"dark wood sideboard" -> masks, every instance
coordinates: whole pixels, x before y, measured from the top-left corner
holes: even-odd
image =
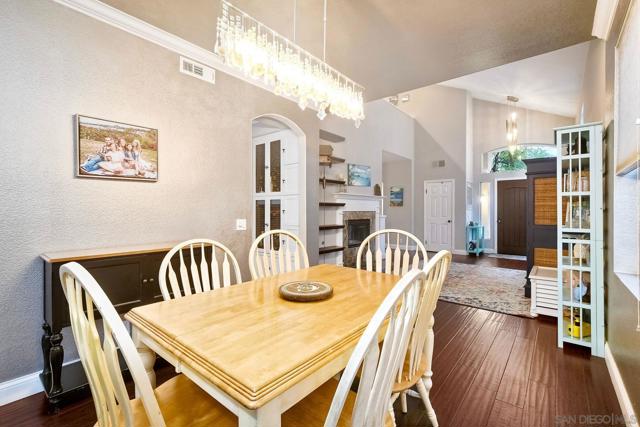
[[[115,248],[47,253],[40,255],[44,262],[44,322],[42,327],[44,331],[41,341],[43,356],[43,370],[40,376],[49,404],[49,410],[54,411],[61,406],[89,393],[88,384],[81,363],[77,361],[63,365],[64,347],[62,329],[70,325],[68,306],[60,283],[59,270],[61,265],[74,261],[84,266],[94,277],[104,290],[119,313],[124,314],[134,307],[163,300],[158,283],[158,274],[160,265],[164,256],[177,242]]]
[[[557,267],[557,194],[556,179],[557,159],[553,158],[544,158],[523,160],[527,167],[527,277],[525,287],[525,296],[530,298],[531,292],[530,283],[528,276],[534,265],[549,267]]]

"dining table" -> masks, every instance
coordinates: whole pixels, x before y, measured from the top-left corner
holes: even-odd
[[[124,316],[132,324],[132,336],[149,377],[155,387],[154,363],[157,355],[163,358],[237,416],[239,427],[278,427],[283,413],[345,368],[353,349],[374,313],[398,280],[398,276],[333,265],[318,265],[312,267],[174,299],[134,308]],[[294,302],[283,299],[279,294],[279,286],[294,281],[315,281],[327,283],[334,289],[330,299],[312,302]]]

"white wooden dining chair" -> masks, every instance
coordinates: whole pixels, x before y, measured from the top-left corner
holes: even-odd
[[[159,283],[164,300],[168,300],[232,285],[232,284],[243,283],[238,263],[232,252],[224,245],[216,241],[208,239],[191,239],[178,244],[166,254],[161,264],[159,272]],[[184,251],[189,259],[189,267],[187,268]],[[179,277],[174,269],[174,265],[178,269]]]
[[[451,262],[452,256],[449,251],[444,250],[437,253],[426,265],[424,269],[427,277],[425,286],[421,297],[418,317],[413,329],[404,362],[393,386],[393,394],[391,400],[391,405],[399,396],[401,400],[401,408],[403,413],[407,413],[407,405],[406,398],[407,394],[421,398],[425,406],[427,414],[432,426],[438,427],[437,417],[430,401],[429,394],[432,384],[432,361],[434,341],[433,327],[434,323],[434,313],[439,296]],[[417,395],[411,388],[415,386],[418,391]]]
[[[357,253],[356,264],[356,268],[361,269],[363,254],[365,259],[365,267],[367,271],[373,271],[386,273],[396,275],[403,275],[413,268],[420,268],[421,263],[426,264],[428,259],[427,251],[421,241],[412,234],[402,230],[396,229],[383,229],[370,234],[361,244]],[[385,244],[384,254],[382,249]],[[392,245],[396,246],[392,251]]]
[[[276,229],[265,232],[255,239],[249,251],[249,268],[253,280],[261,278],[268,277],[282,273],[295,271],[309,267],[309,262],[308,255],[303,243],[295,234],[285,230]]]
[[[388,294],[373,316],[352,353],[339,382],[332,379],[284,413],[282,420],[283,427],[292,426],[315,426],[322,425],[322,414],[327,413],[324,423],[325,427],[345,426],[362,427],[377,427],[394,425],[392,409],[390,405],[392,386],[406,354],[412,331],[418,318],[421,297],[425,284],[426,275],[423,271],[416,269],[403,276]],[[357,392],[350,391],[357,372],[361,372]],[[384,342],[379,346],[379,338],[384,330]]]
[[[78,263],[72,262],[60,266],[60,278],[68,303],[72,330],[82,364],[88,380],[92,394],[97,417],[97,426],[104,427],[127,426],[177,427],[186,426],[224,426],[237,424],[237,417],[214,400],[183,375],[179,375],[165,382],[154,390],[134,344],[117,312],[102,289],[88,271]],[[133,380],[140,398],[130,400],[122,375],[118,354],[118,349],[122,355]],[[96,315],[102,316],[103,334],[102,343],[96,323]]]

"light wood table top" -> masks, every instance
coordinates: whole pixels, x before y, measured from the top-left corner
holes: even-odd
[[[183,298],[135,308],[125,316],[131,323],[172,355],[249,409],[259,408],[346,351],[353,348],[376,310],[384,298],[398,280],[396,276],[330,265],[320,265],[295,272],[249,282]],[[278,296],[279,285],[295,280],[315,280],[325,282],[334,287],[333,298],[324,301],[303,303],[285,301]]]

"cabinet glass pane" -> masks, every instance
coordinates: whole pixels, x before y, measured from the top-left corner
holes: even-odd
[[[591,226],[591,214],[590,197],[587,195],[574,195],[570,196],[562,196],[563,212],[562,227],[566,229],[585,230],[589,230]]]
[[[265,214],[265,200],[257,200],[255,208],[255,223],[256,237],[262,234],[265,230],[266,219]],[[263,244],[262,240],[257,247],[263,248]]]
[[[266,166],[265,149],[265,144],[255,145],[255,175],[256,179],[255,186],[255,193],[265,193],[265,170]]]
[[[563,192],[586,192],[590,191],[590,162],[589,158],[573,158],[569,159],[562,160],[562,185],[561,187]]]
[[[281,200],[270,200],[270,229],[272,230],[281,229]],[[279,239],[274,239],[273,244],[273,249],[278,250],[280,246],[280,242]]]
[[[281,140],[275,141],[270,141],[270,168],[271,190],[273,192],[281,192]]]
[[[563,269],[562,276],[562,300],[567,303],[586,304],[590,304],[591,300],[591,273],[587,271],[568,269]]]
[[[565,133],[561,134],[561,155],[564,156],[568,156],[570,153],[570,147],[569,140],[570,134],[568,133]]]
[[[563,250],[562,259],[562,265],[568,267],[590,268],[591,264],[591,246],[589,242],[577,242],[567,241],[562,243]],[[588,235],[583,237],[588,239]]]
[[[588,130],[584,131],[575,131],[570,133],[569,140],[569,155],[589,155],[589,142],[590,135]]]
[[[591,309],[587,308],[573,307],[563,306],[563,336],[573,340],[582,341],[587,343],[591,342]]]

